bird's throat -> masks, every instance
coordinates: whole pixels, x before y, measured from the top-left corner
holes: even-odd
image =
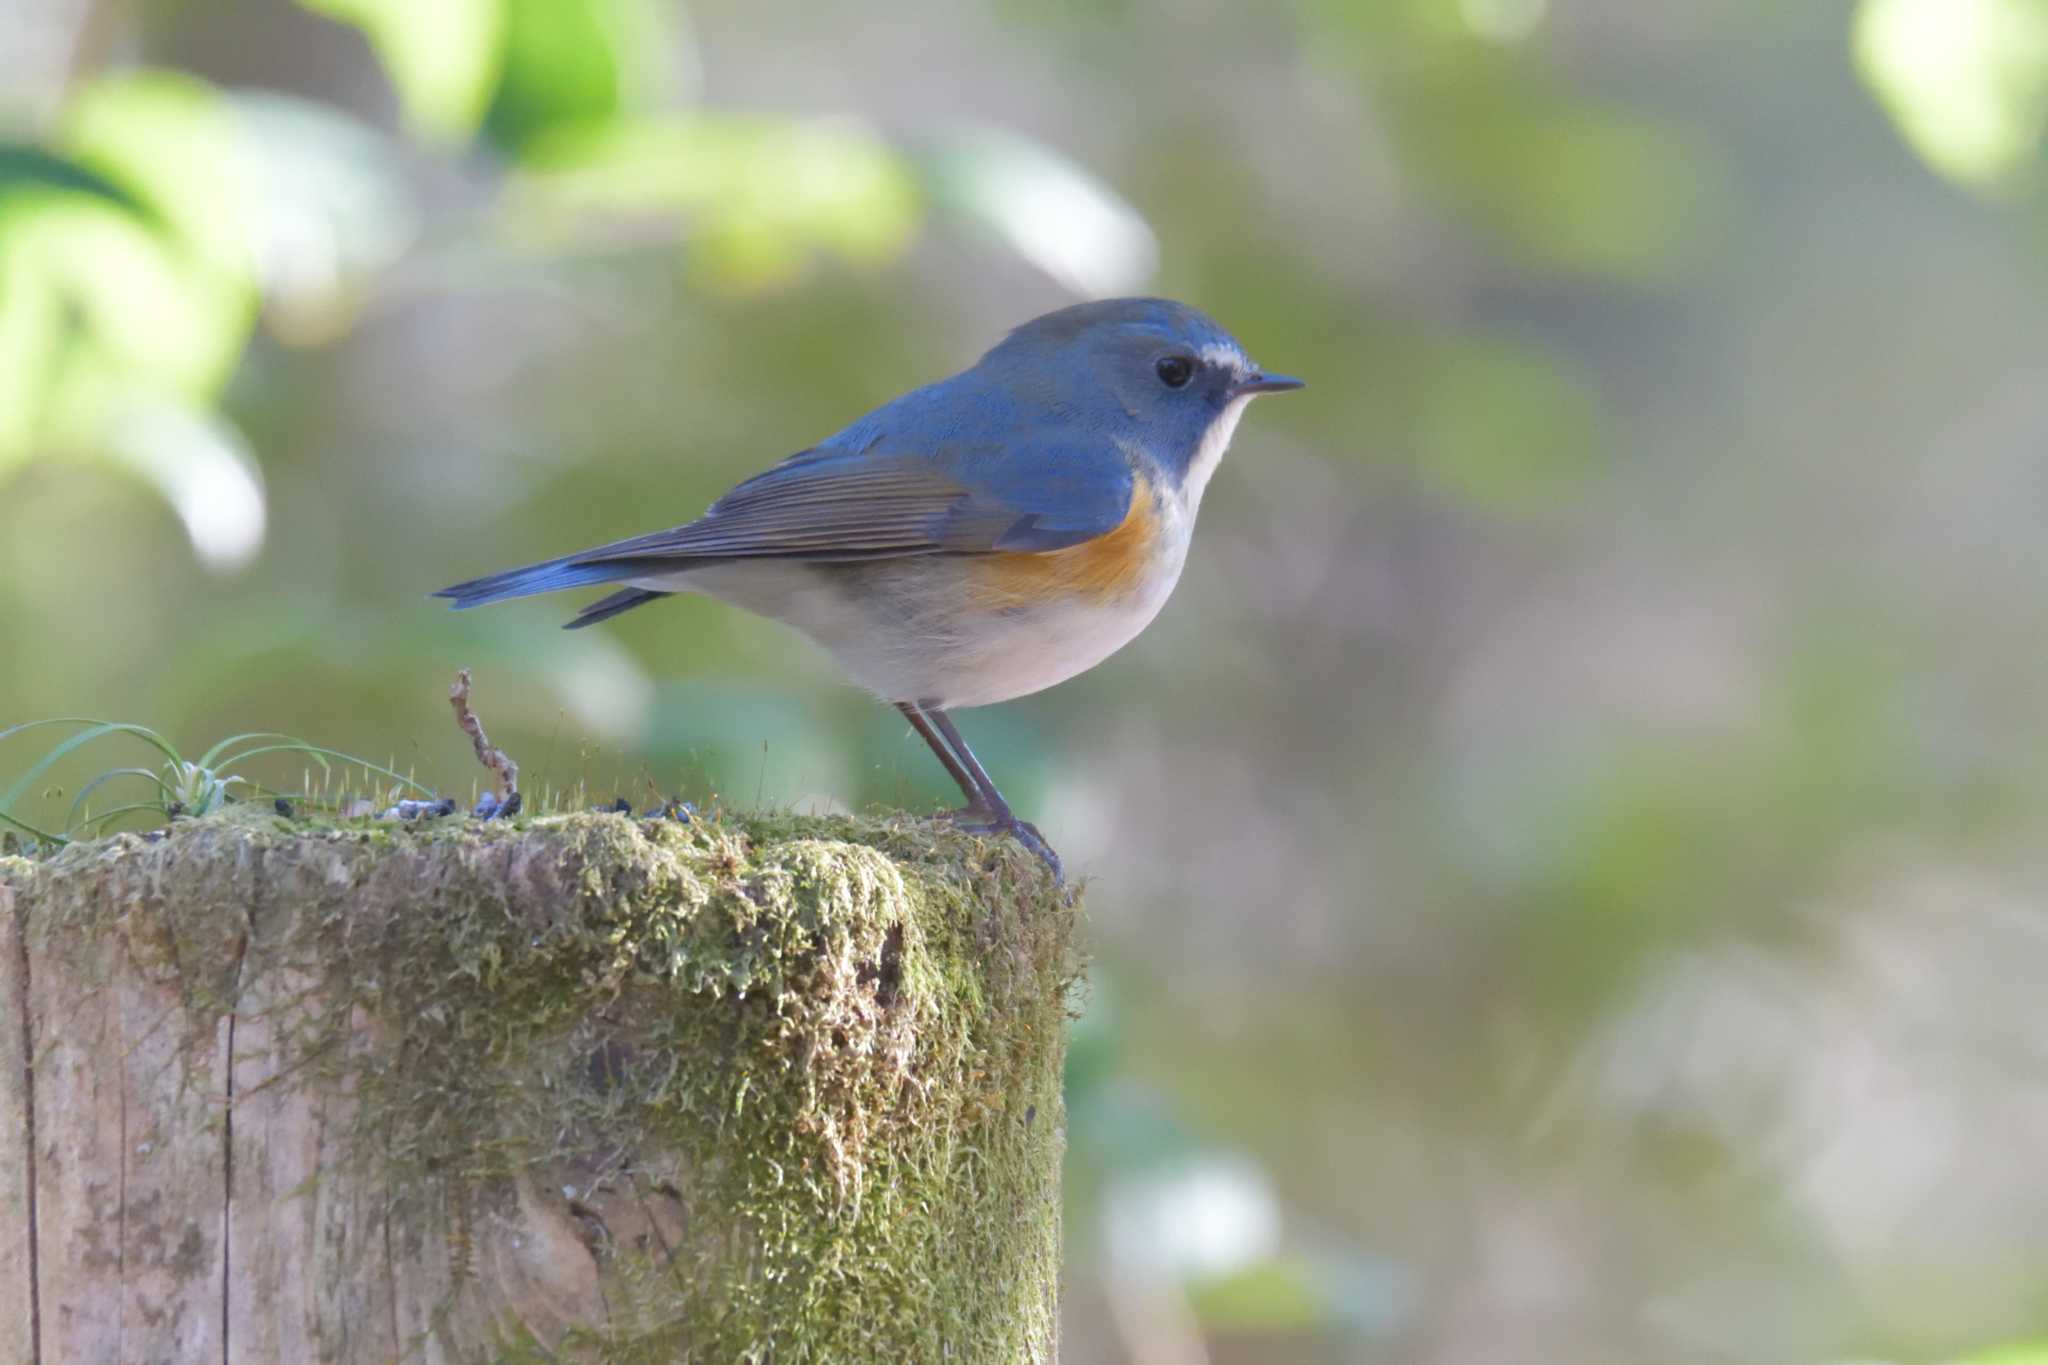
[[[1200,441],[1184,475],[1183,492],[1188,512],[1192,516],[1198,508],[1204,491],[1219,464],[1232,438],[1246,406],[1254,395],[1245,394],[1231,399],[1212,422]]]

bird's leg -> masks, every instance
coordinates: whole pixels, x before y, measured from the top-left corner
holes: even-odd
[[[895,702],[896,707],[931,748],[968,800],[969,806],[959,814],[969,815],[975,819],[991,818],[994,813],[987,807],[982,790],[937,732],[923,710],[914,703]]]
[[[1059,880],[1063,875],[1060,861],[1034,825],[1018,820],[949,717],[939,708],[898,701],[896,707],[924,739],[967,798],[968,805],[949,816],[965,827],[1010,834],[1047,863]]]
[[[1017,819],[993,782],[947,714],[936,706],[920,706],[916,708],[943,738],[952,758],[941,752],[942,761],[969,796],[969,806],[956,815],[963,823],[1010,835],[1046,862],[1057,880],[1064,879],[1060,859],[1034,825]],[[924,727],[918,727],[937,752],[941,746]]]

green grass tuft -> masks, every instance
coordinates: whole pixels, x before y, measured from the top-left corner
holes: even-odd
[[[164,735],[143,725],[81,717],[61,717],[23,723],[0,730],[0,744],[27,733],[70,727],[75,731],[46,751],[0,794],[0,831],[10,831],[37,844],[60,848],[81,835],[103,833],[116,818],[148,812],[167,820],[177,815],[202,816],[217,812],[236,798],[237,789],[262,800],[282,796],[313,801],[310,776],[297,794],[271,788],[242,773],[228,770],[275,754],[296,754],[313,760],[321,773],[321,794],[331,796],[334,769],[353,770],[385,784],[388,791],[431,795],[410,777],[364,759],[274,732],[250,732],[227,737],[188,761]],[[106,769],[82,784],[70,804],[61,827],[51,828],[32,823],[13,810],[62,760],[98,742],[125,739],[142,744],[163,761],[153,768],[129,766]],[[149,795],[95,813],[88,803],[95,793],[122,779],[145,784]]]

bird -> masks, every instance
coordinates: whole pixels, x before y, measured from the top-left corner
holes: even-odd
[[[459,610],[536,594],[604,585],[614,590],[583,607],[565,628],[582,629],[677,593],[698,593],[790,625],[827,651],[853,681],[898,709],[967,798],[949,817],[968,830],[1016,839],[1063,879],[1060,857],[1034,825],[1017,817],[961,734],[950,713],[1034,694],[1094,667],[1145,630],[1180,580],[1203,495],[1253,397],[1303,388],[1305,380],[1262,370],[1234,337],[1198,308],[1163,298],[1117,298],[1070,305],[1021,324],[967,369],[906,393],[730,489],[695,521],[456,584],[433,593]]]

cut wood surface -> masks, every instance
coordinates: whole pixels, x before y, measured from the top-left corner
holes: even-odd
[[[311,827],[242,807],[233,815],[75,846],[44,859],[0,858],[0,1360],[33,1362],[746,1361],[1048,1361],[1055,1358],[1061,1069],[1075,909],[1024,851],[915,822],[767,817],[692,824],[596,813],[508,823]]]

